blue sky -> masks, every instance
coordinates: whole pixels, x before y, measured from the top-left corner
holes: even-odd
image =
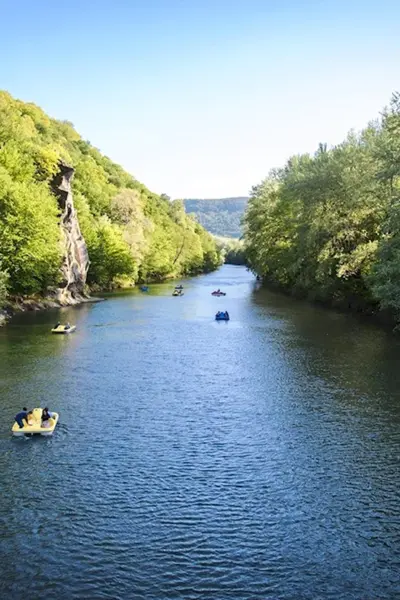
[[[81,135],[155,191],[175,198],[243,196],[273,168],[282,165],[292,154],[314,151],[320,142],[338,144],[351,128],[360,129],[377,116],[395,90],[400,90],[400,3],[396,0],[229,0],[71,0],[62,3],[49,0],[0,0],[1,37],[0,87],[22,100],[35,102],[53,117],[71,120]]]

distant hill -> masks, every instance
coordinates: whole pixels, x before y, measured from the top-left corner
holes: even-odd
[[[248,197],[235,197],[233,198],[211,199],[185,199],[184,204],[186,212],[194,215],[201,225],[212,234],[225,237],[234,238],[238,238],[242,235],[241,224],[241,219],[246,209]]]

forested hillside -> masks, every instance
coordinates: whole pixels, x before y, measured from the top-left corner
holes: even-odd
[[[62,248],[59,224],[59,210],[56,199],[51,190],[51,183],[62,161],[74,167],[75,171],[72,187],[80,226],[88,248],[90,262],[88,284],[107,288],[122,276],[132,281],[157,279],[195,273],[216,268],[220,259],[213,239],[195,220],[186,214],[182,201],[171,202],[154,194],[90,144],[82,139],[69,122],[51,119],[37,106],[14,99],[7,92],[0,92],[0,297],[4,300],[5,293],[22,294],[45,293],[48,288],[59,284]]]
[[[233,238],[238,238],[242,235],[241,220],[245,211],[248,199],[245,197],[239,197],[235,198],[213,199],[185,199],[184,202],[186,212],[195,216],[199,223],[208,231],[215,235]]]
[[[245,219],[245,239],[247,260],[253,269],[267,280],[288,288],[320,299],[369,307],[386,307],[396,311],[400,311],[400,95],[394,95],[389,108],[385,110],[380,120],[371,124],[359,134],[351,133],[343,143],[331,149],[321,144],[314,156],[304,155],[292,157],[283,168],[271,172],[267,178],[253,189]]]

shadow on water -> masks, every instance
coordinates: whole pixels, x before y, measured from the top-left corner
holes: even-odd
[[[359,400],[365,395],[386,398],[387,402],[395,408],[399,404],[400,372],[396,367],[400,359],[400,339],[372,322],[361,321],[350,314],[342,313],[315,306],[266,290],[260,289],[253,294],[253,302],[263,314],[273,315],[278,319],[285,323],[286,334],[280,338],[286,352],[292,353],[293,359],[298,361],[308,376],[330,381],[337,386],[344,386],[350,391],[354,389]]]

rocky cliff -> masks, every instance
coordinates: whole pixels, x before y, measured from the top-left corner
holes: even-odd
[[[80,302],[85,296],[85,287],[87,274],[89,266],[89,259],[87,247],[84,239],[81,233],[76,212],[74,208],[71,182],[74,175],[74,169],[65,163],[60,163],[59,167],[59,171],[53,180],[51,185],[53,192],[57,198],[60,210],[60,226],[62,230],[64,247],[63,263],[61,268],[63,277],[61,284],[56,293],[57,301],[63,305],[74,304]]]

